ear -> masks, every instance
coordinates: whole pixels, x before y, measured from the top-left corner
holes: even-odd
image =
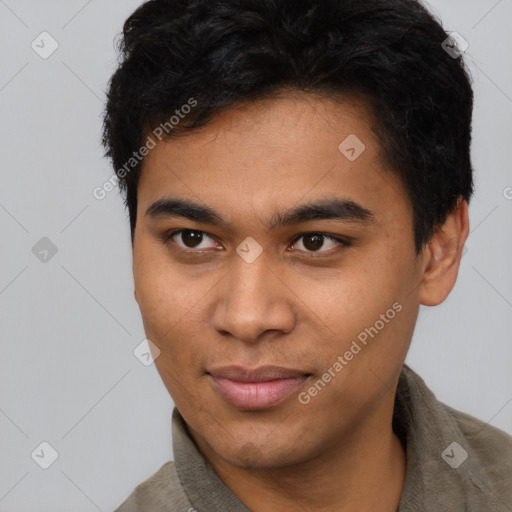
[[[441,227],[437,227],[431,240],[422,250],[422,281],[419,288],[419,299],[421,304],[428,306],[434,306],[443,302],[452,290],[455,284],[462,255],[462,251],[469,232],[468,203],[459,196],[457,207],[449,214]]]

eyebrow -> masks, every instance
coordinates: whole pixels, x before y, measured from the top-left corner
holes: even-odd
[[[375,220],[375,215],[370,210],[351,200],[336,197],[316,200],[296,206],[282,212],[275,213],[265,224],[269,230],[279,227],[297,224],[304,222],[316,220],[334,220],[367,224]],[[144,215],[151,218],[182,217],[200,223],[205,223],[220,227],[227,228],[229,224],[216,209],[192,201],[178,198],[167,197],[155,201],[147,209]]]

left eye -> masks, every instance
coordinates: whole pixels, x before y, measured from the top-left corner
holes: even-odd
[[[343,241],[335,237],[322,233],[307,233],[300,236],[294,244],[298,244],[298,241],[302,240],[299,245],[302,245],[305,249],[298,249],[300,250],[304,250],[307,252],[325,252],[337,246],[342,245],[346,245]],[[324,243],[327,239],[328,243]]]

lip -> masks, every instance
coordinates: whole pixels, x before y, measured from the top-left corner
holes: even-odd
[[[277,405],[283,401],[299,389],[311,374],[295,369],[273,366],[266,366],[251,370],[236,366],[231,366],[212,370],[207,372],[215,388],[227,402],[239,409],[266,409]]]

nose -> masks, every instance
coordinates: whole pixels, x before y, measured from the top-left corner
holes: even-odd
[[[295,326],[296,317],[293,307],[293,293],[283,281],[277,270],[273,270],[263,253],[253,263],[248,263],[237,255],[232,268],[216,289],[218,294],[212,317],[212,325],[220,333],[248,343],[258,341],[263,333],[276,331],[285,334],[291,332]]]

